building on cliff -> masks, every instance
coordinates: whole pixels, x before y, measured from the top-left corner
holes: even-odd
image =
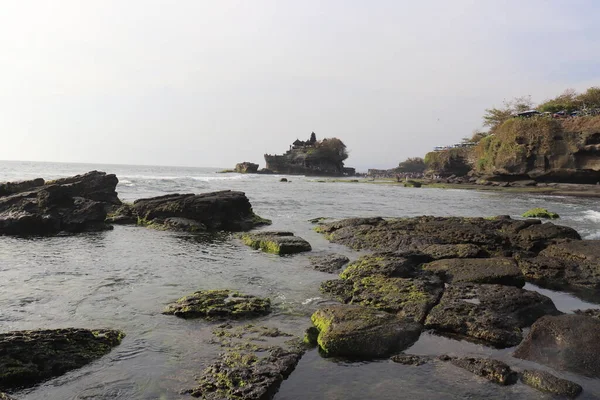
[[[266,169],[275,173],[320,176],[349,176],[355,174],[355,170],[344,166],[344,161],[348,156],[346,147],[340,139],[334,138],[325,139],[318,141],[314,132],[312,132],[310,138],[306,141],[302,141],[298,139],[291,144],[289,149],[284,154],[278,155],[265,154]]]

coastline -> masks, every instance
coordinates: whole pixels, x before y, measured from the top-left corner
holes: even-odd
[[[489,185],[482,185],[467,183],[462,184],[454,183],[439,183],[421,179],[412,179],[422,184],[421,189],[433,188],[440,189],[451,189],[474,190],[488,192],[523,193],[537,194],[555,196],[565,196],[591,198],[600,198],[600,185],[594,185],[558,183],[545,184],[545,186],[531,186],[505,187]],[[353,179],[322,179],[316,180],[310,179],[310,181],[324,183],[361,183],[382,185],[399,186],[404,187],[404,181],[398,182],[393,179],[384,178],[378,179],[355,178]]]

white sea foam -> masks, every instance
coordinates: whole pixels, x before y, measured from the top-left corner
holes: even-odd
[[[302,304],[305,305],[309,304],[317,300],[319,300],[322,298],[320,297],[315,297],[313,298],[309,298],[303,301]]]
[[[582,220],[587,221],[596,222],[600,223],[600,212],[598,211],[591,210],[587,210],[583,212],[583,216]]]

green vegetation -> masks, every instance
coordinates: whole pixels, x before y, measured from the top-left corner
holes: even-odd
[[[527,218],[539,218],[552,219],[556,219],[560,218],[558,214],[553,212],[550,212],[546,209],[542,208],[533,208],[523,214],[522,217]]]
[[[195,318],[200,317],[208,319],[235,318],[263,315],[270,313],[271,300],[267,298],[261,298],[249,295],[245,295],[238,292],[224,289],[225,290],[210,290],[198,291],[190,295],[181,298],[166,307],[162,314],[173,315],[184,318]]]
[[[425,171],[426,167],[425,163],[423,159],[419,157],[415,157],[413,158],[408,158],[404,161],[399,163],[397,169],[396,169],[398,173],[422,173]]]

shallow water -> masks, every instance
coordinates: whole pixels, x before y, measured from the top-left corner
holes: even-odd
[[[70,236],[30,239],[0,237],[0,331],[74,326],[92,328],[105,327],[121,329],[128,333],[123,343],[99,361],[16,395],[18,399],[181,399],[190,398],[177,392],[194,386],[194,378],[220,351],[211,341],[215,323],[177,319],[160,313],[166,303],[198,289],[230,288],[272,298],[275,313],[253,322],[272,325],[300,336],[308,325],[310,315],[323,301],[318,290],[319,283],[334,276],[309,269],[307,255],[280,257],[253,251],[231,236],[199,237],[135,227],[116,227],[111,231]],[[596,200],[455,190],[419,189],[363,183],[321,183],[311,178],[292,176],[289,183],[279,183],[279,176],[216,174],[216,170],[191,168],[0,162],[0,181],[38,177],[53,178],[73,175],[95,169],[116,173],[120,180],[118,190],[122,199],[127,200],[168,193],[203,192],[228,189],[245,191],[258,215],[274,220],[271,228],[290,230],[308,240],[316,253],[341,252],[355,259],[359,254],[344,247],[330,243],[313,231],[308,219],[321,216],[337,218],[361,216],[399,217],[424,215],[461,216],[517,215],[535,206],[543,206],[562,215],[560,223],[575,228],[585,237],[600,238],[600,208]],[[528,399],[549,398],[521,384],[501,388],[447,364],[439,363],[417,367],[404,366],[385,361],[366,363],[347,363],[321,358],[315,350],[306,354],[296,370],[282,386],[275,400],[326,399],[469,398]],[[496,350],[466,342],[425,334],[408,352],[419,354],[478,354],[499,357],[517,366],[528,367],[528,363],[510,358],[511,350]],[[527,289],[538,290],[552,297],[559,309],[566,312],[591,306],[568,294],[548,291],[528,285]],[[600,397],[600,386],[597,380],[562,374],[584,385],[584,398]]]

